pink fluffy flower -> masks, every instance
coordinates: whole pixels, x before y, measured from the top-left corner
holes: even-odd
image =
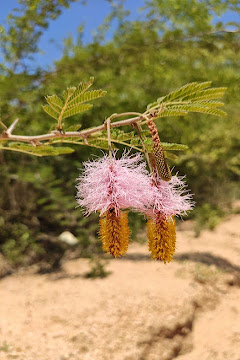
[[[167,218],[170,216],[180,215],[184,215],[188,211],[193,209],[194,204],[192,200],[192,195],[186,191],[186,186],[185,182],[181,178],[177,176],[173,176],[170,181],[167,182],[162,180],[158,177],[153,178],[150,191],[150,200],[147,205],[145,212],[145,214],[151,217],[154,217],[159,214]]]
[[[142,156],[138,154],[131,156],[125,154],[119,160],[114,156],[111,158],[107,155],[94,161],[88,161],[84,163],[84,169],[80,177],[76,180],[80,181],[77,186],[77,201],[80,206],[84,207],[87,215],[93,212],[99,211],[102,216],[107,210],[114,209],[117,215],[120,209],[131,209],[143,211],[149,200],[149,194],[150,180],[147,172],[145,168],[145,163],[142,162]]]

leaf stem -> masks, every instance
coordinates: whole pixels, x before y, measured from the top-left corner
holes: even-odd
[[[62,131],[62,118],[65,111],[68,105],[68,101],[71,96],[69,93],[66,98],[65,103],[62,109],[60,115],[59,113],[58,122],[57,129],[58,131]]]
[[[147,161],[150,171],[152,171],[151,163],[150,162],[148,152],[146,146],[145,146],[142,134],[142,129],[140,124],[139,123],[135,123],[134,125],[133,123],[133,127],[135,127],[137,132],[139,136],[140,141],[142,146],[143,151]]]
[[[107,134],[108,144],[109,154],[109,158],[112,159],[112,151],[111,136],[111,115],[110,117],[106,119]]]

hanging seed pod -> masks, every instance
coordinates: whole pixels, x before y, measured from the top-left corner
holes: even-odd
[[[171,180],[172,174],[171,176],[171,171],[166,160],[164,153],[164,151],[161,144],[156,125],[152,119],[149,119],[147,123],[149,129],[152,137],[153,145],[154,167],[162,180],[167,181]]]

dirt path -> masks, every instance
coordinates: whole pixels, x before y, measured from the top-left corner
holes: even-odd
[[[192,231],[178,231],[178,248],[175,261],[167,265],[158,262],[150,261],[146,245],[131,244],[127,257],[120,260],[111,260],[107,266],[111,273],[107,278],[92,280],[84,278],[84,274],[88,269],[88,262],[82,259],[66,262],[63,273],[51,275],[35,275],[27,273],[9,276],[0,281],[0,359],[37,360],[170,360],[176,358],[180,360],[240,360],[240,228],[240,216],[236,215],[220,225],[215,232],[203,232],[199,238],[194,238]]]

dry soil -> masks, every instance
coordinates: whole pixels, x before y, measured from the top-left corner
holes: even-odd
[[[89,269],[88,260],[81,259],[65,262],[63,271],[53,274],[37,275],[27,271],[4,277],[0,282],[0,359],[37,360],[169,360],[173,359],[182,360],[240,360],[240,215],[235,215],[219,225],[214,232],[204,231],[197,239],[187,225],[179,228],[175,260],[167,265],[149,259],[147,245],[131,244],[127,256],[121,259],[110,259],[106,269],[112,273],[104,279],[87,279],[84,275]]]

